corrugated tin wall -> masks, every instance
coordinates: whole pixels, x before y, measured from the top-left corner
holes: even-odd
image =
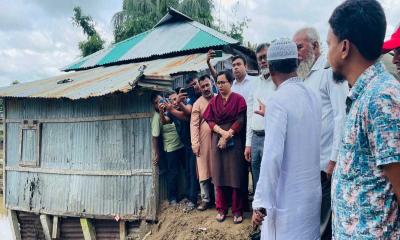
[[[66,122],[43,122],[41,126],[40,168],[26,168],[19,165],[19,153],[21,124],[24,119],[31,120],[50,119],[70,119],[138,113],[148,113],[152,112],[149,92],[141,93],[117,94],[109,96],[72,101],[63,99],[56,100],[46,99],[7,99],[6,154],[6,205],[13,209],[61,215],[77,216],[82,215],[95,216],[99,215],[111,217],[117,215],[128,218],[148,215],[147,210],[155,208],[150,203],[152,186],[150,117],[133,119],[98,121]]]

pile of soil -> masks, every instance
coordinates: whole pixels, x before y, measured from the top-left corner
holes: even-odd
[[[163,206],[158,223],[153,225],[151,229],[151,233],[146,238],[146,240],[226,240],[240,240],[248,239],[252,231],[251,221],[251,217],[250,213],[245,213],[245,220],[240,224],[234,224],[232,215],[230,212],[223,223],[220,223],[215,220],[216,210],[212,209],[202,212],[195,210],[189,212],[185,212],[184,207],[185,205],[181,203],[174,207],[169,207]]]

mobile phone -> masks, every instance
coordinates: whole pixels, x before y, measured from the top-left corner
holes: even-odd
[[[192,86],[190,87],[181,89],[181,93],[187,93],[188,96],[194,96],[195,94],[194,86]]]
[[[162,104],[166,102],[167,101],[163,98],[162,97],[159,101],[159,104]]]
[[[222,57],[222,55],[223,51],[221,50],[215,50],[214,53],[214,57],[215,57],[217,58]]]

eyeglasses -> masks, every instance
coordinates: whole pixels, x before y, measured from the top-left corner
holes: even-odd
[[[219,85],[223,85],[227,83],[227,81],[217,81],[216,84]]]

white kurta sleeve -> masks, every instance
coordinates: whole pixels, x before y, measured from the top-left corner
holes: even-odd
[[[287,124],[287,111],[275,101],[272,101],[267,104],[268,113],[265,118],[265,132],[266,132],[264,144],[263,156],[261,164],[260,175],[255,194],[253,204],[253,208],[259,208],[261,207],[267,209],[267,213],[275,208],[277,200],[276,197],[276,193],[285,147]]]
[[[332,73],[333,72],[329,71],[327,85],[328,83],[330,101],[332,106],[334,118],[334,124],[333,139],[332,148],[330,156],[330,160],[337,162],[336,161],[339,149],[339,147],[342,131],[342,127],[343,127],[346,115],[346,100],[349,90],[347,81],[342,83],[338,84],[333,81]]]

